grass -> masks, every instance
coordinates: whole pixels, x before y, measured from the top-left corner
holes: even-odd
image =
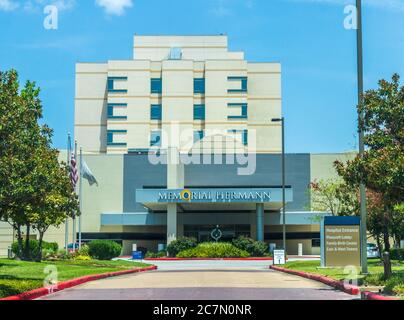
[[[65,260],[63,261],[46,261],[38,263],[5,259],[0,259],[0,298],[18,294],[23,292],[42,287],[46,275],[44,272],[45,267],[51,265],[56,266],[58,273],[58,281],[64,281],[88,275],[99,274],[108,272],[112,272],[130,269],[138,267],[145,267],[149,266],[148,264],[126,261],[100,261],[96,260],[82,261]]]
[[[385,286],[385,293],[390,294],[404,294],[404,262],[392,261],[393,276],[390,280],[386,281],[383,275],[383,263],[377,259],[368,259],[368,270],[369,274],[365,276],[360,274],[354,275],[348,275],[344,274],[344,268],[320,268],[320,261],[298,261],[288,262],[285,266],[285,268],[316,274],[327,276],[333,279],[340,280],[348,279],[357,280],[359,285],[378,286]]]

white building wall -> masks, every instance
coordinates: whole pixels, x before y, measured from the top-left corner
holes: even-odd
[[[221,148],[216,148],[209,144],[216,139],[208,138],[209,133],[230,135],[232,140],[242,140],[242,131],[248,130],[248,145],[238,145],[236,152],[279,153],[281,149],[281,129],[279,124],[270,123],[271,118],[281,116],[281,69],[279,63],[251,63],[244,60],[244,52],[229,52],[227,36],[134,36],[134,60],[111,60],[104,64],[78,64],[76,71],[76,105],[75,130],[77,139],[85,152],[95,152],[113,154],[124,154],[133,149],[150,149],[150,137],[152,131],[161,130],[163,147],[176,143],[174,138],[181,136],[179,148],[182,152],[189,151],[193,143],[193,131],[204,129],[206,140],[203,144],[210,151],[223,152]],[[227,77],[248,77],[248,92],[228,92],[229,89],[240,89],[242,81],[231,81]],[[124,89],[128,92],[108,93],[107,84],[108,77],[126,77],[128,80],[114,81],[114,89]],[[152,104],[162,104],[162,121],[151,120],[150,108]],[[241,107],[229,107],[228,103],[248,103],[248,118],[228,119],[241,114]],[[162,78],[162,94],[151,94],[151,78]],[[205,78],[205,94],[194,94],[194,78]],[[194,104],[205,104],[205,120],[194,120]],[[127,117],[123,119],[108,119],[108,104],[123,103],[128,105],[114,107],[114,116]],[[182,56],[181,60],[170,60],[170,52],[173,47],[181,48]],[[114,146],[107,143],[107,131],[112,132]],[[224,152],[233,152],[235,148],[225,145]],[[228,137],[221,137],[223,144],[228,141]],[[237,130],[237,134],[229,134],[229,130]]]

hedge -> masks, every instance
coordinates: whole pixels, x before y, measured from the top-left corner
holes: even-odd
[[[114,241],[110,240],[94,240],[88,243],[89,248],[88,252],[91,257],[95,259],[102,260],[110,260],[113,258],[117,257],[121,254],[122,248],[122,246]]]
[[[248,252],[240,249],[236,247],[230,243],[221,243],[210,242],[206,243],[200,243],[197,247],[181,251],[177,255],[177,257],[182,258],[245,258],[250,256]]]
[[[197,241],[195,238],[181,237],[176,240],[172,241],[167,247],[167,253],[168,251],[170,257],[176,257],[179,252],[189,249],[195,248],[197,245]]]
[[[42,244],[42,253],[46,252],[56,254],[58,251],[58,244],[55,242],[51,242],[53,243],[43,241]],[[38,256],[39,252],[39,242],[40,241],[31,239],[29,242],[30,252],[31,258],[35,258]],[[18,242],[13,242],[12,245],[12,251],[14,255],[19,256],[18,253]],[[23,241],[23,252],[25,249],[25,241]]]
[[[241,236],[236,239],[233,239],[232,244],[236,247],[242,250],[246,251],[253,257],[263,257],[264,255],[269,253],[268,245],[264,242],[260,241],[255,241],[254,239],[243,236]]]
[[[400,261],[404,260],[404,248],[395,248],[390,250],[390,258],[393,260],[400,260]]]

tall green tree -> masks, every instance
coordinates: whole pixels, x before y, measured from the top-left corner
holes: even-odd
[[[55,181],[54,172],[61,169],[57,159],[58,151],[51,146],[52,131],[48,126],[38,123],[42,117],[42,106],[39,97],[40,90],[36,86],[34,82],[27,81],[24,87],[20,89],[18,75],[14,69],[6,72],[0,72],[0,219],[9,222],[16,232],[20,257],[29,260],[35,258],[30,256],[29,240],[33,229],[38,226],[38,214],[54,214],[49,211],[42,211],[46,206],[47,197],[55,191]],[[69,196],[73,200],[77,197],[73,194],[71,186],[65,183]],[[68,182],[68,178],[64,171],[65,182]],[[69,215],[70,211],[64,214]]]
[[[359,207],[357,199],[358,198],[356,190],[347,185],[342,178],[331,178],[329,179],[322,179],[311,182],[309,188],[311,203],[311,210],[314,211],[328,212],[335,216],[344,216],[357,215]]]
[[[391,81],[381,80],[377,89],[367,91],[363,96],[363,103],[358,106],[358,112],[363,113],[363,120],[358,124],[365,134],[364,141],[366,149],[362,158],[359,154],[355,159],[345,164],[337,161],[335,165],[338,173],[349,185],[356,187],[362,182],[366,185],[367,189],[380,195],[379,203],[382,207],[381,214],[377,218],[383,231],[383,241],[386,252],[390,250],[390,237],[401,238],[400,232],[404,223],[402,210],[397,210],[404,202],[404,152],[403,148],[404,134],[404,87],[400,85],[400,75],[394,74]]]

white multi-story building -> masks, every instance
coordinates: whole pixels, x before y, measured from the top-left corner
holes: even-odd
[[[105,63],[77,63],[76,70],[75,128],[75,136],[85,151],[93,153],[124,154],[157,147],[165,147],[175,144],[180,135],[178,143],[180,151],[188,151],[197,141],[217,141],[217,136],[227,137],[225,141],[235,141],[235,144],[226,144],[226,149],[263,153],[280,153],[281,141],[279,124],[270,122],[272,118],[281,117],[281,68],[279,63],[258,63],[245,61],[244,52],[232,52],[228,50],[227,36],[135,36],[134,41],[134,60],[110,60]],[[200,149],[206,152],[221,152],[224,145],[208,143],[202,145]]]

